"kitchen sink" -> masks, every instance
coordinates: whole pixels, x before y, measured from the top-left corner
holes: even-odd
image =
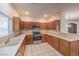
[[[3,43],[5,44],[0,44],[0,47],[7,47],[17,45],[20,41],[20,39],[18,38],[14,39],[9,39],[5,42]]]

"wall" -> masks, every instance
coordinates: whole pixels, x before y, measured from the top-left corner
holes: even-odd
[[[21,17],[22,22],[23,21],[30,22],[35,22],[46,23],[47,21],[48,20],[44,18],[40,18],[36,19],[32,17],[26,17],[28,16],[24,17]]]
[[[68,23],[76,23],[77,25],[77,34],[79,34],[79,10],[78,6],[74,5],[74,7],[70,6],[68,7],[71,7],[67,9],[62,11],[61,26],[60,25],[61,29],[61,33],[62,32],[68,33]]]
[[[61,16],[61,13],[59,12],[55,12],[54,14],[48,15],[48,18],[43,17],[39,18],[35,18],[27,16],[25,17],[21,17],[22,21],[31,22],[37,22],[44,23],[51,22],[56,20],[60,20]]]
[[[49,17],[48,22],[54,21],[57,20],[61,20],[61,12],[57,12],[53,14]]]
[[[17,12],[15,10],[11,5],[12,4],[4,3],[0,3],[0,13],[2,13],[11,18],[13,17],[11,16],[19,16]]]

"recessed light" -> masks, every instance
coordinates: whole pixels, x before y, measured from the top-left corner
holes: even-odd
[[[48,17],[48,15],[46,14],[44,14],[44,17]]]
[[[29,12],[27,11],[24,13],[27,15],[29,15]]]

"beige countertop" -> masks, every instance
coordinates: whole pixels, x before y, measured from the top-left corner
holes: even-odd
[[[60,38],[68,41],[75,41],[79,40],[79,35],[75,34],[67,33],[63,33],[59,31],[53,30],[39,30],[42,34],[46,34]],[[23,31],[23,33],[26,33],[28,35],[32,35],[33,30],[31,30],[25,31],[27,30]]]
[[[19,40],[18,43],[18,44],[10,46],[6,46],[0,47],[0,56],[15,56],[18,50],[22,43],[22,42],[24,39],[26,35],[27,34],[22,34],[18,36],[10,39],[11,40],[13,41],[17,39]]]
[[[46,34],[54,36],[68,41],[75,41],[79,40],[79,35],[68,33],[63,33],[58,31],[50,30],[46,33]]]

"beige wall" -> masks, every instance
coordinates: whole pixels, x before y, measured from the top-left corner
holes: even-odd
[[[2,13],[6,15],[11,18],[13,16],[19,16],[15,9],[10,5],[12,4],[4,3],[0,3],[0,13]]]
[[[50,17],[46,19],[46,18],[43,17],[35,19],[36,18],[30,17],[21,17],[22,21],[33,22],[38,22],[45,23],[50,22],[56,20],[61,20],[61,13],[57,12],[59,13],[56,13],[48,16],[50,16]]]

